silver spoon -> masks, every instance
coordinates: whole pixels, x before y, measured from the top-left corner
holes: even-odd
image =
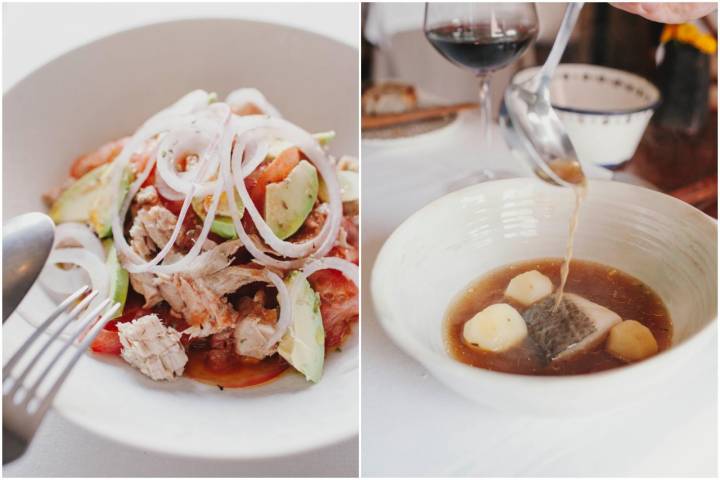
[[[11,315],[33,284],[45,264],[52,247],[54,239],[54,223],[47,215],[35,212],[22,215],[12,218],[3,227],[2,247],[3,261],[3,323]]]
[[[504,106],[514,132],[506,132],[506,137],[510,136],[510,142],[522,147],[527,153],[535,172],[542,179],[559,185],[568,186],[585,182],[585,176],[574,148],[561,121],[551,106],[549,85],[553,74],[561,58],[584,3],[570,3],[566,9],[562,23],[548,58],[538,74],[521,84],[511,83],[504,94]],[[573,175],[562,175],[561,169],[568,173]]]

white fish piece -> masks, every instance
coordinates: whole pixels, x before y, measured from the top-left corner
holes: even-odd
[[[527,325],[528,333],[543,353],[547,361],[556,361],[569,358],[579,353],[591,350],[598,346],[606,337],[610,329],[622,320],[618,314],[603,306],[588,300],[580,295],[569,293],[565,293],[561,302],[557,309],[554,308],[555,296],[549,296],[534,304],[523,313],[523,317]]]
[[[615,312],[601,305],[590,301],[579,295],[566,293],[563,298],[574,303],[590,320],[595,328],[594,332],[584,338],[579,342],[571,346],[554,358],[557,360],[570,357],[579,352],[590,350],[602,343],[613,326],[621,322],[622,318]]]

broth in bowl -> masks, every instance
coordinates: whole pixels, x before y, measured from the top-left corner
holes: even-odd
[[[450,355],[458,361],[474,366],[501,372],[531,375],[565,375],[591,373],[619,367],[646,358],[670,347],[672,339],[672,324],[670,316],[661,298],[649,287],[639,280],[615,268],[590,261],[572,260],[560,305],[556,309],[557,289],[561,281],[562,259],[545,258],[511,264],[495,270],[473,282],[457,297],[448,310],[444,324],[445,344]]]

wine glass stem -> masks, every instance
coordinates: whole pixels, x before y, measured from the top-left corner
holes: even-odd
[[[487,145],[491,144],[490,128],[492,120],[491,100],[490,89],[490,75],[486,74],[478,74],[479,82],[479,103],[481,119],[480,120],[480,132],[482,141]]]

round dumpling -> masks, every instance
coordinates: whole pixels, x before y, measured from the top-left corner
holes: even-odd
[[[551,294],[554,288],[551,279],[536,270],[532,270],[515,276],[509,283],[505,291],[505,296],[510,299],[516,301],[524,306],[528,306]]]
[[[509,304],[502,303],[489,306],[474,316],[464,324],[463,333],[464,341],[470,345],[487,351],[500,352],[507,350],[520,343],[527,335],[527,328],[524,320],[518,311]]]
[[[606,350],[612,355],[624,361],[629,362],[639,361],[655,354],[659,351],[657,342],[649,328],[637,321],[633,320],[625,320],[615,325],[610,331],[606,345]]]

